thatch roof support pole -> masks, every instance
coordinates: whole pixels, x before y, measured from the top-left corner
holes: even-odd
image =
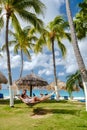
[[[32,97],[32,85],[30,85],[30,97]]]

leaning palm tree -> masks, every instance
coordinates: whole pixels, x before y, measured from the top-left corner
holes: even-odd
[[[72,42],[73,47],[77,61],[79,69],[81,73],[83,83],[84,87],[85,94],[86,100],[86,112],[87,110],[87,71],[82,57],[79,49],[77,39],[75,30],[74,26],[71,12],[70,7],[69,0],[66,0],[66,9],[69,22],[71,32],[71,36]]]
[[[8,44],[8,33],[9,23],[11,19],[13,25],[17,30],[18,24],[19,23],[17,18],[19,18],[16,16],[21,16],[19,17],[25,21],[28,21],[32,23],[32,24],[38,28],[39,28],[43,25],[41,24],[42,22],[41,20],[37,18],[36,14],[40,14],[44,12],[43,11],[44,4],[38,0],[34,1],[36,0],[17,0],[19,1],[13,0],[0,0],[0,28],[2,27],[4,22],[3,21],[3,16],[6,15],[6,34],[5,39],[6,45],[7,59],[8,75],[9,86],[10,94],[10,106],[14,106],[13,97],[11,88],[12,82],[11,68],[10,61],[10,54]],[[35,13],[32,13],[32,9],[33,9]],[[4,14],[1,13],[3,13],[2,11],[4,10]]]
[[[40,38],[37,42],[35,48],[36,51],[41,51],[43,45],[47,45],[49,49],[50,49],[52,50],[53,60],[54,76],[55,84],[55,88],[57,92],[57,78],[56,71],[55,56],[55,51],[54,47],[55,45],[55,41],[57,42],[60,49],[62,53],[63,57],[65,57],[66,53],[66,49],[62,41],[62,39],[66,38],[70,40],[70,36],[69,33],[68,33],[64,30],[68,27],[68,23],[64,21],[64,19],[60,16],[56,16],[58,17],[55,17],[53,21],[52,21],[48,24],[47,29],[44,29],[42,34],[41,34]],[[58,96],[59,96],[57,93],[57,98],[58,100]]]

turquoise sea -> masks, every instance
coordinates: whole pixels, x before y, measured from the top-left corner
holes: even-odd
[[[40,93],[44,94],[52,92],[45,89],[33,89],[33,93],[37,96],[40,96]],[[84,93],[83,90],[81,90],[77,92],[73,92],[72,95],[74,97],[84,97]],[[0,92],[1,93],[5,96],[9,96],[9,89],[1,89]],[[60,96],[69,96],[68,92],[63,90],[60,90],[59,92]],[[22,92],[23,91],[20,91],[20,95]],[[27,93],[29,96],[29,91]]]

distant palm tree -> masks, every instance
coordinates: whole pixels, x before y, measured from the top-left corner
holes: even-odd
[[[81,73],[83,83],[84,87],[85,94],[86,98],[86,112],[87,110],[87,71],[82,57],[79,49],[77,39],[75,30],[73,21],[70,8],[69,1],[70,0],[66,0],[66,6],[67,14],[69,22],[71,33],[71,37],[72,41],[73,45],[72,43],[73,47],[77,61],[79,68],[79,69]]]
[[[0,6],[1,4],[0,9],[0,27],[2,27],[4,22],[3,21],[3,16],[6,15],[6,35],[5,39],[6,45],[7,59],[8,75],[9,86],[10,94],[10,106],[14,106],[13,100],[12,89],[11,91],[12,79],[11,73],[10,58],[10,54],[8,44],[8,33],[9,23],[10,21],[8,20],[11,20],[13,25],[16,29],[18,29],[18,25],[19,23],[17,17],[18,19],[18,15],[21,16],[19,17],[25,21],[28,21],[34,25],[35,26],[39,28],[42,26],[41,23],[42,21],[41,20],[37,18],[36,14],[40,14],[44,12],[42,11],[44,7],[45,7],[43,3],[38,0],[37,1],[33,0],[32,1],[30,0],[17,0],[19,1],[13,0],[0,0]],[[28,9],[34,9],[34,12],[36,13],[30,13],[32,12]],[[2,14],[2,10],[6,11],[4,12],[6,13]],[[26,9],[27,7],[27,11]]]
[[[55,17],[53,21],[50,22],[46,28],[47,29],[44,29],[41,35],[39,40],[37,42],[35,47],[35,51],[37,51],[37,52],[42,50],[42,47],[45,45],[47,45],[49,49],[52,49],[53,61],[54,74],[55,86],[57,86],[57,80],[56,71],[55,56],[55,49],[54,51],[55,41],[56,41],[61,51],[63,56],[65,57],[66,53],[66,49],[62,41],[62,39],[63,39],[65,38],[70,40],[70,36],[69,33],[68,33],[64,30],[68,27],[68,23],[64,21],[63,17],[59,16]]]

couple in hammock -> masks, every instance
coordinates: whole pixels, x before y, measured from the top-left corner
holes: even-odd
[[[47,99],[52,95],[54,94],[54,92],[49,94],[45,96],[40,97],[34,96],[35,97],[30,97],[26,94],[27,92],[27,90],[24,90],[20,97],[19,97],[24,103],[29,104],[33,104],[43,101]]]

